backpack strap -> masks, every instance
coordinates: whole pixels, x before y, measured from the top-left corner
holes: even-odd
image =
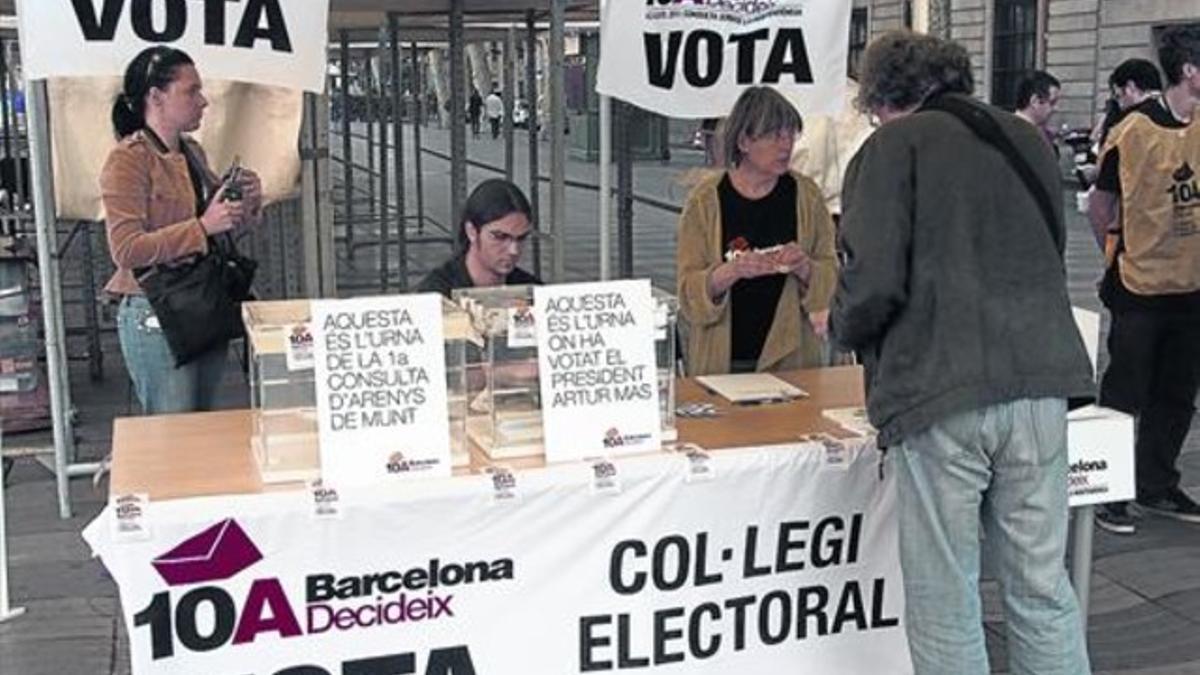
[[[1017,173],[1036,202],[1043,216],[1052,239],[1060,253],[1065,249],[1065,233],[1055,214],[1051,196],[1026,159],[1015,146],[1011,139],[984,106],[959,97],[942,95],[933,97],[922,106],[920,110],[939,110],[953,115],[969,128],[981,139],[1002,153],[1013,170]]]

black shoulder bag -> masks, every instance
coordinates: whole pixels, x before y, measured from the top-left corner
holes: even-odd
[[[158,264],[134,270],[135,276],[157,317],[177,367],[187,364],[208,351],[245,335],[239,304],[252,298],[251,287],[258,262],[239,253],[231,235],[227,232],[220,235],[208,237],[207,253],[165,264]],[[185,145],[180,145],[189,165],[204,180],[205,174]],[[201,216],[207,200],[199,199],[196,214]]]
[[[1009,164],[1021,179],[1037,203],[1058,251],[1063,253],[1065,232],[1056,219],[1051,196],[1028,162],[1021,154],[996,120],[979,104],[950,96],[940,95],[929,100],[922,106],[921,110],[939,110],[953,115],[969,128],[981,139],[1001,152]]]

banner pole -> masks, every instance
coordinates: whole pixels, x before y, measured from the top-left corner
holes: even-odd
[[[611,238],[611,171],[612,155],[611,130],[612,111],[611,100],[609,96],[601,94],[599,99],[599,230],[600,280],[611,280],[611,262],[610,258]],[[605,9],[607,4],[606,0],[600,0],[601,22],[599,36],[601,51],[603,47]]]
[[[5,481],[2,469],[0,469],[0,623],[17,617],[24,613],[24,608],[10,606],[8,574],[8,563],[5,500]],[[3,442],[3,436],[0,432],[0,456],[2,456]]]
[[[30,79],[26,73],[26,99],[30,173],[32,181],[31,194],[34,208],[39,278],[41,292],[47,367],[50,395],[56,478],[60,518],[71,518],[71,506],[69,494],[69,463],[75,459],[74,435],[71,410],[59,263],[56,228],[57,218],[54,200],[53,175],[51,160],[47,83],[45,79]],[[29,41],[21,38],[22,64],[29,64],[25,51]],[[22,16],[22,2],[16,4],[18,17]]]

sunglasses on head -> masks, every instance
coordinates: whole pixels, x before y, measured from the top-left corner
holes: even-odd
[[[161,63],[163,57],[161,52],[155,51],[151,55],[147,61],[144,80],[144,88],[147,92],[153,85],[153,80],[157,66]]]

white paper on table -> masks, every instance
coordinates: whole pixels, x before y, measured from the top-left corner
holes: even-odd
[[[809,396],[807,392],[769,373],[745,373],[735,374],[701,376],[696,378],[699,383],[712,393],[719,395],[734,403],[785,401]]]

